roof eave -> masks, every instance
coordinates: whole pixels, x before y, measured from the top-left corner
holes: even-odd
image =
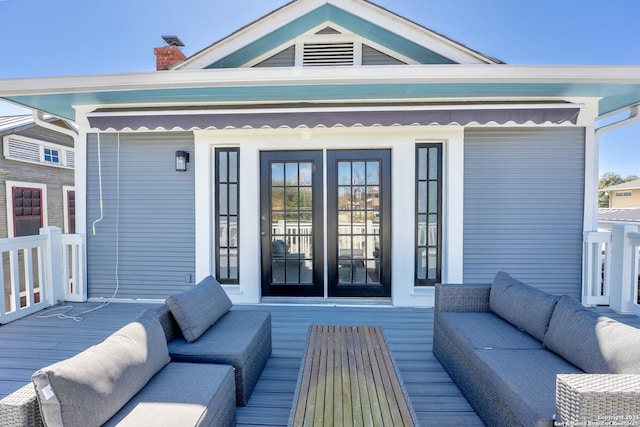
[[[16,79],[0,79],[0,97],[73,93],[208,87],[237,87],[283,85],[360,84],[431,83],[461,83],[495,84],[519,83],[523,84],[546,83],[602,84],[640,85],[640,66],[541,66],[497,65],[456,65],[371,66],[363,67],[342,67],[246,69],[185,70],[170,72],[158,72]]]

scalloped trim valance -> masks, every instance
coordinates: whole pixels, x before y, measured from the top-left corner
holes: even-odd
[[[516,108],[440,109],[423,109],[357,110],[311,111],[307,110],[267,111],[201,110],[195,111],[185,110],[181,111],[99,112],[91,113],[88,117],[91,127],[104,131],[109,130],[177,130],[233,129],[296,128],[375,126],[448,125],[456,124],[464,126],[471,124],[483,125],[493,123],[501,125],[508,124],[560,124],[567,123],[576,124],[580,110],[577,106],[556,107]]]

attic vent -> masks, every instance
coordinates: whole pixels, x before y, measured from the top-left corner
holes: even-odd
[[[69,149],[65,151],[67,163],[67,167],[74,168],[75,166],[75,153],[74,151]]]
[[[5,146],[6,147],[5,156],[7,158],[29,162],[40,163],[40,144],[19,140],[12,138],[7,138]]]
[[[42,141],[14,134],[3,137],[3,152],[5,158],[28,163],[43,164],[48,166],[73,168],[75,165],[75,152],[73,148],[53,143],[46,143]]]
[[[325,28],[317,32],[316,34],[343,34],[331,27],[325,27]]]
[[[342,42],[338,43],[304,43],[303,66],[329,66],[350,65],[354,65],[354,42]]]

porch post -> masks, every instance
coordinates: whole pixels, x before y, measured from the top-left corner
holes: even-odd
[[[610,308],[619,313],[632,313],[631,303],[635,290],[633,286],[634,282],[633,277],[635,257],[633,251],[634,247],[629,243],[628,233],[638,231],[637,226],[618,224],[614,224],[612,232],[611,259]]]
[[[44,274],[47,299],[50,305],[54,305],[60,301],[64,301],[65,287],[62,271],[63,260],[62,253],[62,233],[60,227],[51,226],[40,229],[40,234],[48,237],[46,245],[44,260]]]

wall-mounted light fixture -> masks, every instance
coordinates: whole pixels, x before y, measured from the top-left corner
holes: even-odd
[[[189,161],[189,152],[183,151],[176,151],[175,154],[176,171],[187,171],[187,164]]]

